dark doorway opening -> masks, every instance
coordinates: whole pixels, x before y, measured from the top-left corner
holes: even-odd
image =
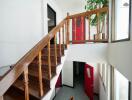
[[[48,17],[47,15],[48,19],[48,32],[50,32],[56,25],[56,13],[48,4],[47,6],[47,13]],[[54,44],[54,38],[51,40],[51,44]]]
[[[84,83],[84,72],[85,62],[81,62],[73,61],[73,83],[74,87],[80,84],[83,85]]]

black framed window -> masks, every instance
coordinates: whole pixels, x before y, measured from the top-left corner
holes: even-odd
[[[131,14],[131,0],[113,0],[112,5],[113,10],[112,11],[112,42],[116,42],[121,41],[130,40],[130,30]]]

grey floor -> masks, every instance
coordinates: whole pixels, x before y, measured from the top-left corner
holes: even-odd
[[[62,87],[56,95],[55,99],[53,100],[70,100],[70,97],[73,96],[74,98],[74,100],[89,100],[88,96],[85,94],[83,85],[83,81],[81,80],[76,80],[75,83],[75,87],[73,88],[65,86]],[[94,96],[94,100],[99,100],[97,96]]]

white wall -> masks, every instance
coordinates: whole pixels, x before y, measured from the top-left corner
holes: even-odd
[[[44,35],[48,33],[47,18],[47,3],[56,11],[57,15],[57,24],[62,20],[61,17],[61,12],[58,5],[57,6],[56,1],[50,0],[0,0],[0,56],[0,66],[5,66],[9,65],[14,64],[22,57],[36,44],[41,40]]]
[[[53,10],[54,8],[54,10],[56,13],[56,23],[59,24],[60,20],[61,22],[63,18],[62,14],[63,16],[62,12],[62,8],[61,10],[60,5],[55,1],[57,0],[43,0],[43,5],[44,19],[44,33],[47,34],[48,32],[48,24],[47,11],[47,3]]]
[[[73,86],[73,76],[72,78],[73,72],[73,61],[80,61],[85,62],[91,65],[95,68],[95,72],[96,72],[97,72],[97,73],[95,73],[95,78],[97,80],[94,80],[95,84],[94,82],[94,88],[95,86],[94,91],[96,93],[98,93],[99,89],[98,91],[98,72],[97,70],[96,67],[97,63],[101,63],[99,62],[106,63],[107,61],[107,44],[100,43],[96,43],[92,44],[93,43],[89,44],[91,43],[87,44],[81,44],[69,45],[67,58],[65,62],[67,63],[64,64],[63,71],[63,81],[64,79],[63,84],[65,84],[71,86]],[[71,75],[70,77],[68,76]]]
[[[67,16],[67,12],[69,12],[70,15],[73,14],[79,13],[85,11],[85,2],[86,4],[85,0],[65,0],[67,1],[60,0],[56,0],[57,4],[58,3],[61,8],[63,12],[63,17],[66,17]]]
[[[104,88],[102,79],[100,77],[99,79],[99,97],[100,99],[98,100],[108,100],[107,97],[107,93]]]

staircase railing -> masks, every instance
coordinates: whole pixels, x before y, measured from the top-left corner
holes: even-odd
[[[69,31],[69,28],[68,28],[67,32],[68,30],[68,35],[70,34],[70,36],[68,36],[71,40],[69,40],[73,43],[77,43],[92,42],[108,42],[108,35],[109,37],[108,32],[108,7],[103,7],[105,8],[102,8],[94,10],[81,13],[68,16],[70,15],[68,13],[67,17],[68,23],[68,27],[69,27],[69,23],[71,22],[72,30],[71,32],[73,33],[71,35]],[[91,24],[90,20],[93,16],[93,15],[97,16],[97,23],[95,27],[94,25],[95,28],[96,27],[96,31],[95,29],[96,33],[94,34],[93,35],[93,31],[91,31],[93,28],[93,25],[92,27]],[[78,23],[83,23],[79,25],[82,25],[81,29],[80,29],[82,33],[81,34],[79,34],[77,33]],[[100,20],[100,16],[103,12],[105,17],[101,19]],[[80,20],[80,21],[78,20],[79,18]],[[74,25],[74,29],[73,27]],[[84,35],[83,33],[84,31]],[[80,38],[81,36],[81,40]],[[81,35],[82,34],[82,37]]]
[[[98,14],[102,12],[108,12],[108,8],[102,8],[100,9],[99,9],[82,13],[69,16],[69,15],[58,25],[51,31],[38,43],[24,56],[16,63],[13,67],[0,81],[0,100],[3,100],[3,96],[5,93],[13,83],[17,80],[19,76],[23,74],[24,78],[25,96],[25,100],[29,100],[29,95],[28,78],[28,67],[31,62],[36,58],[34,57],[38,57],[39,66],[39,81],[40,93],[41,97],[43,95],[42,80],[42,71],[41,67],[42,67],[41,57],[41,53],[43,49],[43,48],[47,46],[48,50],[48,64],[49,70],[48,75],[50,79],[51,77],[51,69],[50,52],[50,40],[53,39],[54,39],[54,41],[55,55],[56,55],[54,59],[56,59],[55,60],[57,64],[57,48],[56,44],[58,39],[59,48],[59,52],[61,56],[61,44],[65,44],[67,49],[67,45],[68,45],[70,40],[69,37],[70,33],[69,29],[70,27],[69,25],[70,19],[75,18],[79,16],[84,17],[88,17],[92,15],[93,14]],[[104,40],[99,40],[98,38],[94,40],[91,40],[89,35],[89,39],[84,41],[91,42],[100,42],[105,41],[108,39]],[[98,31],[97,34],[99,34]],[[97,27],[99,27],[98,25]]]

